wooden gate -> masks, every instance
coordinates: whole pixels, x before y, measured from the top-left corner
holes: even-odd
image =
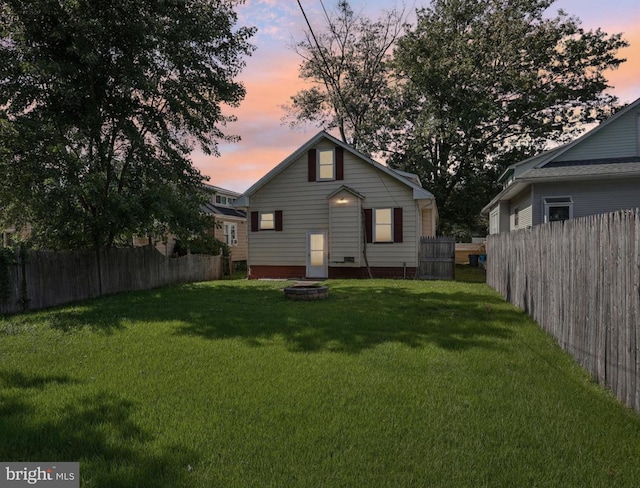
[[[451,237],[421,237],[419,245],[419,260],[418,279],[434,279],[451,280],[455,279],[455,238]]]

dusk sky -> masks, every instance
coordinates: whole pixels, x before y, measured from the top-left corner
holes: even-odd
[[[239,78],[244,83],[247,93],[240,107],[224,111],[237,116],[238,121],[226,127],[226,133],[241,136],[241,142],[220,145],[221,157],[207,156],[195,151],[192,155],[193,164],[204,174],[211,177],[210,184],[239,192],[243,192],[320,130],[316,125],[292,129],[282,123],[281,119],[285,114],[281,106],[289,103],[289,98],[305,85],[297,76],[300,59],[289,47],[293,41],[301,39],[305,23],[296,0],[248,0],[239,10],[239,25],[257,26],[258,32],[251,41],[257,47]],[[628,60],[619,69],[608,73],[609,84],[614,87],[612,91],[624,104],[640,97],[640,9],[636,0],[558,0],[551,7],[552,12],[562,9],[581,20],[585,31],[600,28],[609,34],[622,32],[631,46],[618,54]],[[388,0],[351,0],[350,4],[356,13],[361,12],[369,18],[378,19],[393,3]],[[301,0],[314,29],[320,30],[323,26],[320,0]],[[406,5],[407,12],[414,12],[416,7],[428,6],[429,0],[407,0],[397,5]],[[337,0],[323,0],[327,9],[335,9]]]

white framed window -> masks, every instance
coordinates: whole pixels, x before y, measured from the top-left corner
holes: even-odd
[[[318,157],[318,180],[335,180],[335,166],[334,149],[320,149],[317,151]]]
[[[490,224],[490,233],[491,235],[500,233],[499,232],[498,212],[498,208],[497,207],[490,212],[490,218],[489,220]]]
[[[225,243],[230,246],[238,246],[237,233],[237,223],[224,223],[224,233]]]
[[[574,218],[573,217],[573,202],[571,196],[565,197],[547,197],[543,198],[543,219],[544,223],[547,223],[555,221],[562,221]]]
[[[259,222],[259,230],[275,230],[275,212],[261,212]]]
[[[376,208],[373,217],[373,242],[393,242],[393,208]]]
[[[514,228],[518,228],[519,224],[519,209],[520,208],[516,207],[514,209]]]
[[[234,199],[235,198],[220,195],[216,195],[216,203],[219,204],[226,205],[230,205],[233,203]]]

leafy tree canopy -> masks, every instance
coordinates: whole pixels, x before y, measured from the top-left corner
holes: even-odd
[[[237,18],[234,8],[242,0],[4,0],[0,7],[0,130],[3,143],[0,152],[0,202],[4,224],[32,225],[34,239],[39,245],[54,248],[109,247],[132,235],[169,229],[179,235],[190,235],[205,225],[198,207],[205,198],[201,175],[187,157],[196,144],[207,153],[217,154],[217,141],[235,139],[221,132],[229,117],[222,115],[221,104],[235,106],[244,98],[245,88],[235,79],[244,65],[243,58],[254,50],[249,41],[255,29],[236,26]]]
[[[340,134],[341,139],[364,153],[369,154],[376,151],[386,120],[385,107],[392,92],[393,82],[390,78],[389,62],[395,42],[405,27],[403,12],[394,8],[379,20],[375,21],[353,12],[347,0],[339,0],[335,12],[325,11],[325,25],[318,29],[310,25],[303,40],[296,43],[293,48],[301,58],[300,77],[313,83],[311,88],[302,90],[291,97],[291,104],[284,107],[291,125],[311,123],[328,130],[336,129]]]
[[[616,57],[616,52],[627,44],[619,34],[609,35],[600,30],[585,31],[578,20],[561,11],[551,19],[547,14],[553,0],[434,0],[429,8],[417,10],[417,26],[400,40],[395,55],[396,68],[406,81],[396,110],[402,126],[391,139],[396,143],[388,163],[394,167],[417,173],[428,188],[434,192],[440,211],[443,232],[453,232],[460,229],[481,231],[478,221],[479,210],[498,192],[494,182],[506,166],[536,153],[549,144],[566,142],[583,130],[585,125],[609,116],[616,106],[616,98],[607,94],[606,70],[617,68],[624,60]]]

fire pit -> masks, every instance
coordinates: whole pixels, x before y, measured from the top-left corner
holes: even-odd
[[[283,290],[286,298],[293,300],[302,300],[306,301],[317,300],[328,298],[328,286],[323,286],[318,283],[308,282],[298,282],[291,286],[285,287]]]

